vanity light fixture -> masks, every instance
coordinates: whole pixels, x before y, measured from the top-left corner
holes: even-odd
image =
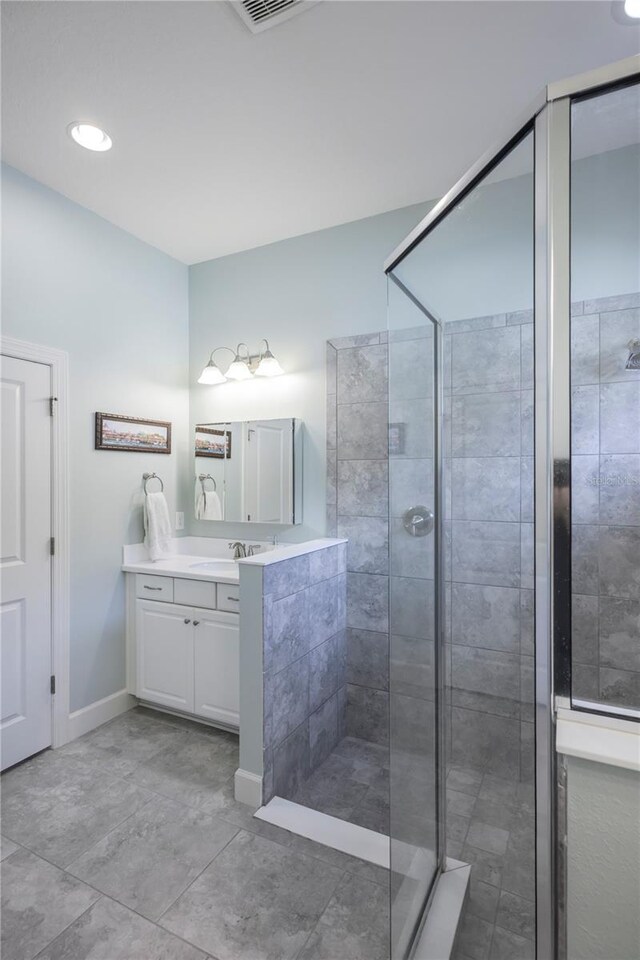
[[[268,342],[265,338],[262,342],[266,345],[266,350],[261,352],[259,362],[255,374],[256,376],[267,377],[279,376],[284,374],[282,367],[270,350]]]
[[[249,364],[251,360],[248,347],[245,343],[240,343],[237,347],[235,357],[228,369],[226,375],[227,379],[239,381],[249,379],[253,376]],[[246,351],[246,357],[241,357],[240,352],[241,347],[244,347]]]
[[[75,142],[86,149],[96,152],[101,152],[108,151],[112,146],[112,141],[108,134],[103,130],[95,125],[85,121],[76,121],[68,126],[68,133]]]
[[[259,353],[252,355],[246,343],[240,342],[235,350],[227,347],[219,347],[214,349],[197,382],[201,384],[210,385],[221,384],[229,380],[241,381],[250,379],[254,376],[265,377],[273,377],[285,374],[282,367],[271,351],[267,340],[263,339]],[[229,351],[234,357],[225,375],[214,361],[214,355],[221,350]]]

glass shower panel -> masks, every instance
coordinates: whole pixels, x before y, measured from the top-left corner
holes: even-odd
[[[515,960],[535,954],[534,586],[533,309],[534,245],[533,132],[529,132],[440,220],[391,272],[419,309],[439,321],[442,361],[435,366],[441,381],[442,410],[436,406],[436,430],[427,411],[422,416],[424,440],[441,429],[443,458],[434,468],[435,515],[443,525],[443,547],[435,556],[435,587],[430,587],[429,557],[419,557],[402,599],[404,610],[444,594],[444,615],[438,628],[436,604],[436,662],[439,656],[445,680],[435,719],[445,728],[437,776],[445,778],[444,803],[436,808],[440,828],[446,821],[446,856],[472,865],[471,886],[458,934],[459,955]],[[391,825],[401,785],[395,785],[395,744],[420,718],[414,706],[412,714],[392,718],[391,757]],[[412,384],[423,377],[424,364],[417,354],[403,381]],[[406,501],[420,499],[417,486],[403,495]],[[426,715],[419,732],[425,737],[424,725],[435,721]],[[394,377],[394,363],[390,352],[390,382]],[[425,845],[431,840],[423,824]],[[437,729],[428,728],[438,744]]]
[[[572,464],[572,697],[575,705],[640,716],[640,90],[637,83],[576,101],[572,104],[571,187],[571,371],[572,403],[571,430]]]
[[[390,280],[388,289],[389,391],[389,538],[390,648],[389,701],[390,711],[391,889],[392,899],[391,928],[393,957],[404,956],[416,930],[437,871],[440,850],[438,842],[438,726],[436,714],[436,555],[438,547],[434,459],[437,455],[436,420],[436,324]]]

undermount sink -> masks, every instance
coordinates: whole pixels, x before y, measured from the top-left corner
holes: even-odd
[[[216,573],[227,575],[236,567],[236,563],[234,560],[222,559],[215,559],[217,560],[205,561],[200,561],[189,565],[191,569],[200,569],[207,572]]]

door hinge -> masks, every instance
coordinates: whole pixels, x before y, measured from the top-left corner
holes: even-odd
[[[53,556],[55,555],[55,537],[51,536],[50,539],[49,543],[50,555]]]
[[[54,674],[50,678],[50,692],[53,696],[56,692],[56,679]]]
[[[58,399],[57,397],[50,397],[49,400],[49,406],[50,416],[53,417],[55,412],[55,404],[57,403]]]

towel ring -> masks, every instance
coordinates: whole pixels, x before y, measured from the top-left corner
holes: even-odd
[[[206,474],[200,474],[198,478],[201,484],[203,493],[207,492],[205,488],[205,480],[211,480],[213,484],[213,491],[215,492],[217,489],[217,485],[215,480],[210,474],[204,475]]]
[[[144,491],[146,495],[148,493],[147,486],[148,482],[152,479],[157,479],[160,484],[160,492],[163,492],[164,486],[162,479],[155,473],[144,473],[143,475],[144,487]]]

